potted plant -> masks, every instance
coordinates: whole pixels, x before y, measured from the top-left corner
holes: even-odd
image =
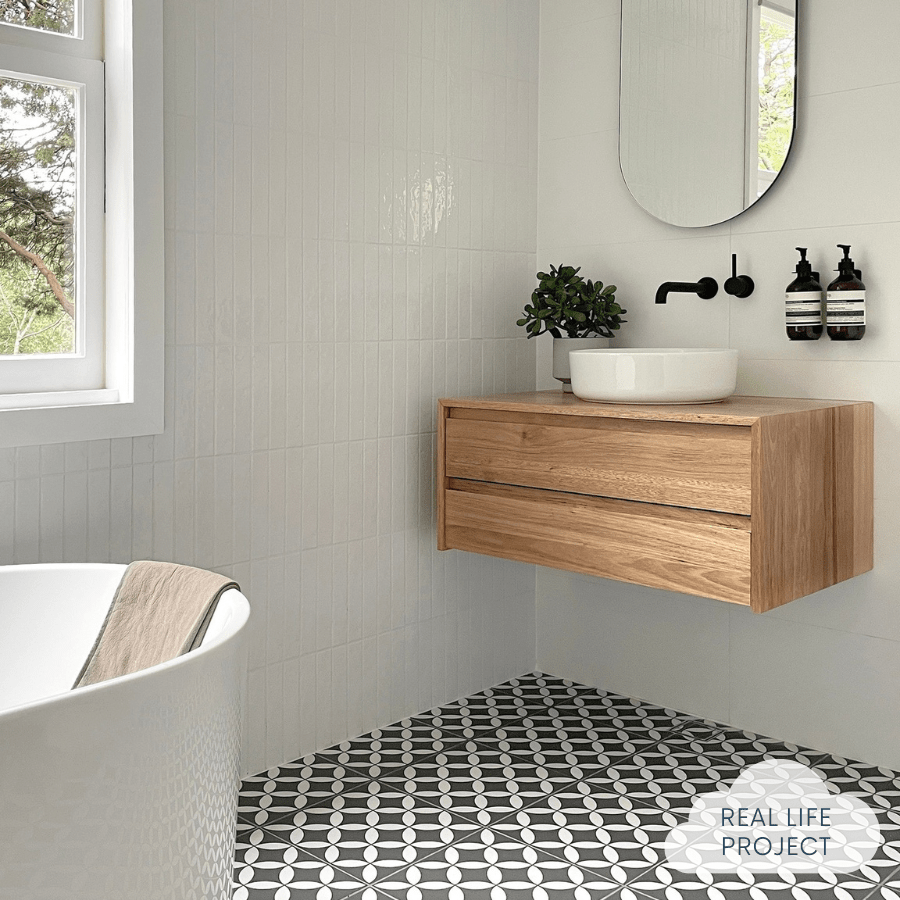
[[[526,328],[528,339],[548,331],[553,337],[553,376],[563,383],[563,390],[571,393],[568,353],[572,350],[606,346],[609,339],[625,320],[620,317],[627,311],[618,305],[615,297],[616,285],[605,285],[600,281],[586,280],[579,275],[580,267],[562,266],[558,268],[551,266],[549,274],[540,271],[537,275],[539,283],[524,309],[525,317],[518,320],[517,324]]]

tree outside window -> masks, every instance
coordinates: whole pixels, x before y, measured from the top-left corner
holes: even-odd
[[[46,82],[0,77],[0,355],[50,354],[71,353],[75,346],[75,294],[76,104],[74,91]],[[74,0],[0,0],[1,23],[66,34],[74,33]]]
[[[793,22],[787,23],[775,18],[764,9],[761,14],[760,26],[759,77],[759,125],[758,146],[760,171],[778,173],[784,164],[791,142],[794,114],[795,43]]]

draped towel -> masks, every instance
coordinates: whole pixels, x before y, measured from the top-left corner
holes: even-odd
[[[239,585],[222,575],[191,567],[158,561],[137,561],[130,564],[124,573],[97,638],[73,687],[77,688],[138,671],[177,657],[199,646],[203,639],[220,597],[228,589]]]

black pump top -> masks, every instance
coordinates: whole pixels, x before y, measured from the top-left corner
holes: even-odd
[[[796,273],[798,276],[798,280],[801,278],[808,280],[813,276],[810,262],[806,260],[807,248],[797,248],[801,255],[801,259],[798,263],[796,269]]]
[[[839,268],[837,271],[842,275],[847,275],[851,277],[855,277],[855,272],[853,262],[849,255],[851,245],[838,245],[836,246],[844,251],[844,258],[839,261]]]

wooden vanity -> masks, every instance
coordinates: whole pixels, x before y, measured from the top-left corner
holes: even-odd
[[[557,391],[438,401],[438,549],[460,549],[738,603],[760,613],[870,570],[873,565],[873,405],[869,402],[790,399],[737,396],[716,404],[680,406],[611,405],[590,403]]]

